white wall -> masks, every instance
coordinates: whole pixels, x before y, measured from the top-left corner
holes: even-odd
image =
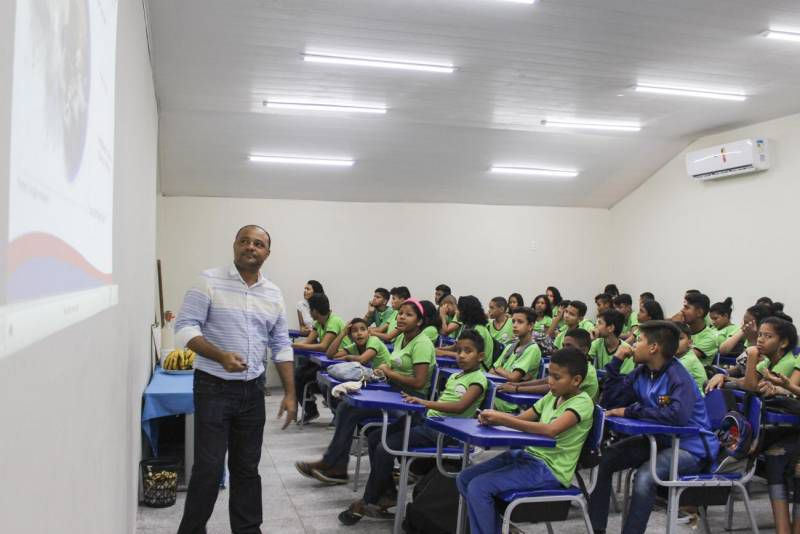
[[[265,266],[265,273],[280,286],[292,311],[291,325],[297,323],[294,305],[302,296],[302,288],[307,279],[318,279],[324,286],[335,312],[347,318],[363,314],[375,286],[407,285],[414,296],[433,300],[434,286],[441,282],[448,283],[457,295],[475,294],[486,304],[491,297],[520,291],[527,300],[544,291],[546,285],[557,284],[565,296],[586,299],[593,311],[592,299],[605,282],[608,273],[603,230],[610,225],[609,211],[597,209],[479,206],[469,205],[353,203],[194,197],[160,197],[158,211],[158,254],[162,262],[166,307],[177,311],[188,286],[201,270],[232,261],[232,244],[236,230],[247,222],[265,226],[273,237],[272,253]]]
[[[610,235],[618,244],[610,259],[613,276],[622,289],[636,294],[651,289],[668,312],[675,312],[681,304],[684,291],[691,288],[700,289],[709,295],[713,303],[731,295],[734,301],[736,320],[759,297],[765,295],[784,302],[788,313],[796,320],[800,319],[800,285],[796,282],[800,257],[798,234],[800,221],[800,115],[794,115],[699,139],[674,158],[635,191],[611,209],[611,230]],[[753,136],[769,138],[772,167],[767,172],[713,181],[697,182],[687,176],[684,161],[685,152]]]
[[[149,369],[149,325],[153,318],[156,200],[157,114],[147,50],[141,0],[120,0],[118,46],[114,235],[114,277],[119,286],[119,305],[0,361],[0,474],[0,531],[18,534],[51,532],[85,534],[134,533],[137,500],[136,475],[140,453],[140,404]],[[8,119],[15,2],[0,2],[0,42],[0,68],[0,167],[7,181]]]

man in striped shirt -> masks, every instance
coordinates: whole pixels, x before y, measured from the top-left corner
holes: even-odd
[[[260,269],[270,253],[271,237],[262,227],[249,225],[239,229],[233,247],[234,265],[204,271],[194,286],[186,294],[175,324],[177,346],[186,346],[196,352],[194,382],[196,454],[179,534],[204,534],[217,497],[226,451],[229,456],[230,478],[230,522],[232,532],[238,534],[260,533],[262,518],[261,480],[258,472],[265,420],[264,392],[265,386],[265,358],[269,347],[285,391],[278,417],[286,413],[284,428],[296,418],[297,411],[293,377],[293,353],[289,337],[284,300],[279,288],[261,275]]]

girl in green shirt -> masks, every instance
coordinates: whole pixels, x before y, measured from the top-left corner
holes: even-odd
[[[490,369],[494,360],[494,341],[485,325],[489,321],[478,298],[471,295],[463,296],[458,299],[458,314],[459,320],[462,324],[459,332],[459,336],[465,329],[472,329],[477,331],[484,339],[484,350],[485,354],[483,364],[485,369]],[[436,350],[437,356],[442,356],[454,358],[458,355],[455,351],[455,344],[447,347],[443,347]]]
[[[535,297],[533,302],[532,307],[536,316],[533,329],[538,332],[546,332],[552,323],[553,312],[550,301],[546,295],[540,294]]]
[[[709,310],[709,316],[718,339],[718,343],[721,344],[732,336],[739,328],[739,326],[731,322],[732,306],[732,299],[728,296],[724,301],[713,304]]]
[[[546,290],[546,296],[550,302],[551,308],[551,316],[554,317],[558,314],[561,303],[563,299],[559,290],[554,286],[549,286]]]

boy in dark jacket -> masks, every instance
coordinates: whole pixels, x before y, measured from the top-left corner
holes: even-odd
[[[718,452],[719,442],[711,431],[704,401],[692,378],[681,363],[675,358],[680,332],[671,321],[650,321],[639,325],[640,336],[634,348],[618,352],[606,368],[604,404],[607,409],[606,415],[653,421],[660,424],[699,427],[701,434],[681,437],[678,470],[679,475],[700,473],[712,463]],[[631,468],[637,469],[628,516],[622,530],[622,534],[640,534],[645,532],[656,494],[656,483],[651,475],[649,466],[650,446],[646,436],[635,436],[621,440],[610,447],[603,456],[599,469],[598,482],[590,499],[590,515],[595,532],[604,533],[606,528],[613,472]],[[661,479],[669,479],[672,457],[671,436],[656,436],[659,451],[656,460],[656,472]],[[643,364],[628,375],[621,375],[620,370],[624,360],[632,355],[637,364]]]

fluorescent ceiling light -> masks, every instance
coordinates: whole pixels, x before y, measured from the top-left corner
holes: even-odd
[[[380,114],[385,114],[387,110],[386,107],[378,107],[360,106],[340,104],[324,104],[278,101],[269,100],[263,103],[265,107],[273,109],[284,109],[297,110],[320,111],[345,112],[367,113]]]
[[[773,39],[784,40],[789,41],[800,42],[800,33],[796,32],[781,31],[769,29],[761,34],[766,38]]]
[[[570,121],[552,120],[548,119],[540,121],[542,125],[548,127],[557,127],[581,129],[600,130],[625,131],[640,131],[642,127],[638,124],[630,123],[602,123],[584,122]]]
[[[303,55],[305,61],[311,62],[372,67],[431,72],[448,73],[454,72],[455,68],[452,64],[436,64],[412,62],[387,58],[362,57],[358,56],[341,56],[337,55],[305,52]]]
[[[307,157],[285,156],[276,156],[251,154],[248,159],[253,162],[272,163],[295,164],[326,166],[351,166],[356,162],[352,159],[339,159],[327,158]]]
[[[716,99],[734,101],[742,101],[746,100],[747,96],[742,94],[717,92],[713,91],[698,90],[683,88],[642,84],[638,84],[635,88],[636,92],[661,94]]]
[[[578,176],[578,171],[574,170],[565,170],[551,169],[535,168],[512,166],[502,166],[494,165],[490,168],[490,172],[496,174],[502,174],[525,175],[534,176],[557,177],[569,178]]]
[[[538,0],[500,0],[503,1],[515,3],[528,4],[533,4]]]

